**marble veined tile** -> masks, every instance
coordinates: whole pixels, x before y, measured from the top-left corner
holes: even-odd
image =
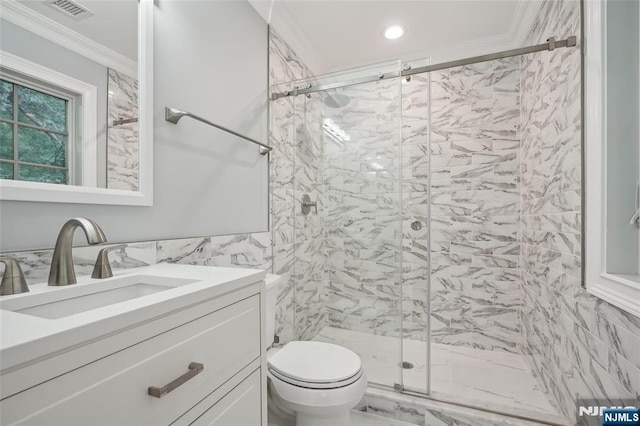
[[[157,263],[164,263],[203,264],[207,259],[211,258],[211,238],[191,238],[185,239],[157,241]]]
[[[156,242],[141,242],[139,243],[128,243],[126,247],[114,251],[109,254],[109,259],[113,269],[126,269],[156,264]],[[25,279],[29,285],[48,281],[53,250],[42,250],[40,251],[28,251],[3,254],[14,258],[18,260],[25,275]],[[73,247],[73,254],[76,276],[91,275],[98,253],[102,249],[112,246],[113,244]]]
[[[109,93],[107,109],[108,120],[107,131],[107,188],[138,191],[138,167],[139,135],[137,122],[115,125],[113,120],[122,119],[138,119],[138,80],[108,68],[108,89]]]

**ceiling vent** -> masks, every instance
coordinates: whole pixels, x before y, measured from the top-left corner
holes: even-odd
[[[77,3],[70,0],[52,0],[44,2],[44,3],[49,6],[68,17],[77,21],[82,20],[94,15],[91,11]]]

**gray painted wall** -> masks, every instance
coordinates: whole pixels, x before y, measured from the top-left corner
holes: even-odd
[[[138,241],[265,231],[268,226],[268,158],[259,155],[255,146],[191,119],[183,119],[177,126],[164,121],[164,107],[169,106],[185,109],[260,140],[267,141],[268,32],[266,24],[248,3],[235,1],[156,0],[154,29],[154,206],[138,207],[2,201],[0,205],[0,251],[6,251],[52,247],[61,225],[70,217],[83,216],[94,219],[103,229],[110,242]],[[84,239],[77,235],[75,240],[81,244]]]
[[[636,183],[639,179],[638,172],[640,140],[638,121],[640,115],[639,104],[639,53],[638,49],[639,31],[638,19],[639,13],[639,5],[637,1],[608,1],[607,6],[607,113],[607,207],[607,272],[634,274],[638,274],[638,227],[629,223],[629,219],[635,211],[635,197]]]
[[[90,84],[97,87],[97,141],[98,187],[106,187],[106,130],[107,108],[107,68],[95,62],[5,20],[0,20],[0,49],[5,51]]]

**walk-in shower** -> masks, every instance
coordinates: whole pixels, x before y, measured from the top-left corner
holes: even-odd
[[[521,304],[520,245],[521,56],[530,52],[576,45],[574,37],[514,51],[445,64],[391,62],[272,87],[272,109],[281,108],[284,99],[292,109],[293,114],[272,113],[280,119],[271,125],[293,129],[296,150],[315,153],[315,170],[296,166],[293,178],[315,182],[307,185],[321,199],[314,227],[322,251],[321,318],[296,338],[335,342],[360,354],[370,385],[497,412],[551,422],[558,420],[558,411],[539,387],[519,350]],[[300,200],[303,194],[293,193],[293,200]],[[307,279],[296,270],[296,279]],[[304,307],[298,307],[299,314],[304,317]]]

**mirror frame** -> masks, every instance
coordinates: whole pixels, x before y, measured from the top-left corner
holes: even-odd
[[[607,230],[606,222],[607,208],[606,182],[607,176],[606,157],[607,153],[606,114],[606,0],[585,1],[583,38],[585,52],[584,59],[584,123],[583,174],[584,182],[583,235],[585,239],[582,258],[584,283],[587,292],[635,316],[640,318],[640,284],[636,282],[608,272],[606,266],[607,240],[606,236]]]
[[[138,175],[139,191],[129,191],[104,188],[49,184],[45,183],[7,180],[0,179],[0,201],[56,202],[60,203],[147,206],[153,205],[153,14],[154,4],[153,0],[139,0],[138,29],[139,44],[138,55],[138,92],[139,112],[138,116],[139,144],[139,168]],[[3,8],[10,2],[3,2]],[[4,12],[1,17],[6,18]]]

